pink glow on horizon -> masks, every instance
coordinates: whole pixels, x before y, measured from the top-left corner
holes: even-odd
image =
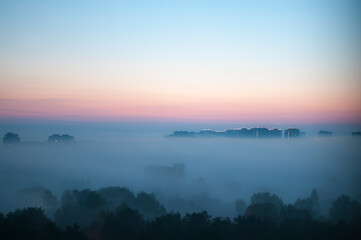
[[[103,97],[103,99],[0,99],[0,118],[36,118],[70,120],[86,120],[90,121],[125,120],[184,121],[244,122],[287,123],[346,123],[361,122],[361,110],[359,105],[351,99],[347,102],[332,101],[329,99],[322,101],[319,99],[310,99],[302,102],[298,101],[273,99],[260,101],[249,100],[229,101],[184,101],[168,99],[146,97],[141,101],[136,99]]]

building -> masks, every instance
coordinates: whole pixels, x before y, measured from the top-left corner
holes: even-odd
[[[191,131],[174,131],[174,133],[168,136],[173,137],[193,137],[195,136],[195,132]]]
[[[298,128],[287,128],[289,129],[285,130],[284,135],[287,139],[288,138],[300,137],[301,132],[300,131]]]
[[[61,134],[63,135],[56,134],[54,134],[48,137],[48,141],[52,143],[57,143],[61,142],[59,143],[68,142],[74,142],[74,137],[67,134]]]
[[[269,138],[282,137],[282,130],[277,128],[270,129],[262,127],[257,127],[255,128],[244,128],[228,129],[221,131],[216,131],[209,129],[204,129],[199,132],[187,131],[174,131],[174,133],[167,136],[168,137],[226,137],[249,138]]]
[[[262,127],[259,127],[254,129],[255,132],[256,130],[256,137],[259,138],[279,137],[282,137],[282,130],[277,128],[270,129]]]
[[[6,133],[3,138],[3,144],[16,144],[20,143],[20,138],[17,134],[10,132],[8,133]]]
[[[318,133],[319,137],[330,137],[334,134],[330,131],[320,130]]]
[[[361,136],[361,132],[359,131],[357,132],[352,132],[352,136]]]
[[[269,129],[269,136],[274,137],[282,137],[282,129],[276,128],[272,128],[274,129]]]

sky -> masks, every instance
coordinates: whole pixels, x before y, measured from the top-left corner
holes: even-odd
[[[290,123],[361,123],[361,2],[356,0],[345,0],[263,1],[259,0],[239,1],[135,1],[36,1],[0,0],[0,119],[56,119],[90,121],[122,120],[243,122]]]

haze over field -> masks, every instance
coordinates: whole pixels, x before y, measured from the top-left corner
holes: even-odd
[[[361,164],[360,137],[351,137],[349,130],[353,127],[333,126],[339,133],[332,137],[318,137],[317,132],[311,131],[318,126],[306,126],[300,130],[309,129],[306,136],[294,139],[278,138],[267,139],[237,138],[165,138],[164,135],[171,133],[171,129],[183,127],[195,131],[198,125],[182,124],[161,125],[154,123],[141,124],[91,123],[86,124],[74,123],[37,124],[36,123],[9,123],[2,125],[1,133],[5,133],[7,129],[23,130],[27,143],[13,146],[1,145],[0,163],[1,175],[1,211],[6,211],[29,204],[25,199],[16,199],[17,191],[33,187],[43,187],[51,190],[60,197],[63,191],[69,189],[97,189],[109,186],[124,186],[136,192],[143,191],[156,193],[158,199],[170,210],[184,212],[191,210],[175,204],[172,198],[197,199],[205,193],[209,203],[199,207],[199,210],[206,210],[217,215],[226,216],[234,216],[234,201],[238,198],[248,201],[253,193],[267,191],[281,196],[285,202],[292,203],[298,198],[308,196],[313,188],[317,189],[326,209],[334,198],[341,194],[346,194],[360,200]],[[180,182],[170,177],[146,177],[145,167],[150,165],[169,166],[180,163],[185,165],[185,178]],[[47,142],[47,137],[53,133],[70,133],[76,137],[76,143],[52,144]],[[213,125],[219,128],[223,125]]]

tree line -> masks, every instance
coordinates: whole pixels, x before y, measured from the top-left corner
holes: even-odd
[[[168,213],[162,204],[158,202],[154,194],[149,194],[142,192],[136,195],[126,188],[114,187],[108,187],[97,191],[85,190],[73,190],[64,192],[59,203],[56,197],[49,191],[45,191],[43,195],[44,208],[28,208],[16,210],[5,215],[0,214],[0,239],[361,239],[361,204],[344,195],[340,196],[332,203],[328,217],[318,217],[317,212],[319,207],[317,190],[313,190],[310,196],[304,199],[299,199],[293,204],[284,204],[281,198],[276,195],[265,192],[253,194],[250,205],[237,217],[232,219],[225,217],[213,217],[205,211],[201,212],[188,213],[183,216],[179,213]],[[241,199],[234,204],[241,209],[246,205]],[[52,219],[47,216],[53,215]]]

